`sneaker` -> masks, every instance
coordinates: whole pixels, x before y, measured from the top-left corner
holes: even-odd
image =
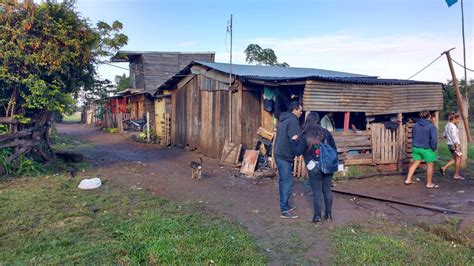
[[[333,218],[332,219],[332,214],[326,214],[325,216],[324,214],[324,219],[329,222],[331,222]]]
[[[319,217],[314,217],[311,219],[311,223],[321,223],[322,221],[322,219],[318,216]]]
[[[286,219],[295,219],[299,218],[299,216],[291,213],[292,212],[286,211],[284,213],[283,211],[280,215],[281,218]]]
[[[295,206],[291,207],[290,207],[289,211],[293,211],[297,209],[296,208]]]

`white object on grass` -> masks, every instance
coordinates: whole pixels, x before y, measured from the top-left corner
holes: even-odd
[[[79,189],[85,190],[89,190],[99,188],[102,184],[101,179],[96,177],[95,178],[85,179],[81,180],[81,181],[78,186]]]

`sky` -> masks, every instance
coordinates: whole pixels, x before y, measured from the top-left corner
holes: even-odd
[[[304,67],[324,69],[378,76],[382,78],[407,79],[434,60],[444,51],[456,47],[450,54],[456,62],[463,63],[460,1],[449,8],[444,0],[315,0],[311,1],[285,0],[201,0],[197,1],[173,0],[77,0],[76,9],[93,24],[100,20],[110,23],[117,19],[124,24],[123,33],[129,37],[129,43],[121,50],[146,51],[180,51],[184,52],[211,51],[216,52],[216,62],[229,62],[230,38],[226,30],[230,15],[233,14],[233,63],[246,64],[244,51],[248,44],[255,43],[264,48],[274,49],[279,62],[286,62],[293,67]],[[464,5],[467,67],[474,70],[474,57],[473,0],[464,0]],[[451,78],[446,58],[442,57],[412,79],[444,82]],[[115,75],[128,74],[126,70],[108,66],[100,66],[98,74],[113,81]],[[457,78],[464,78],[463,69],[455,64]],[[468,79],[474,79],[474,72],[468,71]],[[128,68],[128,64],[117,64],[117,66]]]

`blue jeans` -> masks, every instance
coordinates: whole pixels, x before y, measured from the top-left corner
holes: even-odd
[[[293,185],[292,166],[292,162],[276,158],[276,164],[278,169],[279,175],[279,186],[280,206],[281,212],[286,212],[292,207],[289,205],[289,201],[292,194]]]
[[[308,172],[309,178],[310,183],[313,194],[313,199],[314,215],[312,219],[321,218],[322,204],[322,200],[324,197],[325,209],[325,215],[331,215],[332,209],[333,197],[331,189],[331,185],[333,174],[323,174],[316,166],[316,168]]]

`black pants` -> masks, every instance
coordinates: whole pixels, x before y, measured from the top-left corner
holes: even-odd
[[[322,206],[322,201],[324,197],[325,209],[325,215],[332,215],[332,206],[333,198],[331,188],[333,174],[323,174],[317,167],[308,173],[311,187],[313,193],[313,197],[314,213],[313,219],[321,218]]]

